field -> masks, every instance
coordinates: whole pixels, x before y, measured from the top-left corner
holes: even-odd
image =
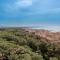
[[[24,29],[26,28],[0,28],[0,60],[60,60],[60,43],[52,43],[50,42],[46,39],[37,35],[34,34],[36,33],[29,33],[29,32]]]

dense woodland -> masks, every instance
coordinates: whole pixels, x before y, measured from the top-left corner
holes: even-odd
[[[50,42],[46,39],[39,36],[35,35],[35,33],[30,33],[23,28],[1,28],[0,31],[0,60],[60,60],[60,43],[54,43]]]

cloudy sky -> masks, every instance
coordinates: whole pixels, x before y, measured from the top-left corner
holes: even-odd
[[[60,0],[0,0],[0,26],[32,26],[40,28],[40,27],[45,28],[46,27],[48,29],[53,29],[51,30],[55,29],[56,31],[56,29],[59,30],[60,30],[59,27],[60,29],[59,25],[60,27]]]

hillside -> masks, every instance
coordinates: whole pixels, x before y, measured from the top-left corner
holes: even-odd
[[[54,33],[51,32],[47,30],[35,30],[27,28],[0,28],[0,60],[60,60],[60,43],[56,42],[58,43],[53,42],[55,43],[51,43],[50,40],[48,37],[47,39],[48,36],[46,35],[53,34],[50,36],[55,36],[53,35],[57,34],[58,37],[59,35],[59,33]],[[55,41],[56,40],[52,40],[52,38],[51,41]]]
[[[35,35],[37,35],[41,37],[46,38],[48,41],[58,43],[56,42],[60,43],[60,32],[52,32],[48,30],[40,29],[26,29],[26,31],[29,31],[31,33],[35,33]]]

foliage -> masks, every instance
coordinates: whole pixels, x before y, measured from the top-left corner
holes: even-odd
[[[3,59],[8,60],[60,60],[60,46],[59,48],[60,43],[58,46],[58,44],[50,43],[47,41],[48,40],[39,36],[35,35],[35,33],[30,33],[24,29],[22,28],[1,28],[0,31],[0,60],[2,57],[2,60],[5,60]]]

